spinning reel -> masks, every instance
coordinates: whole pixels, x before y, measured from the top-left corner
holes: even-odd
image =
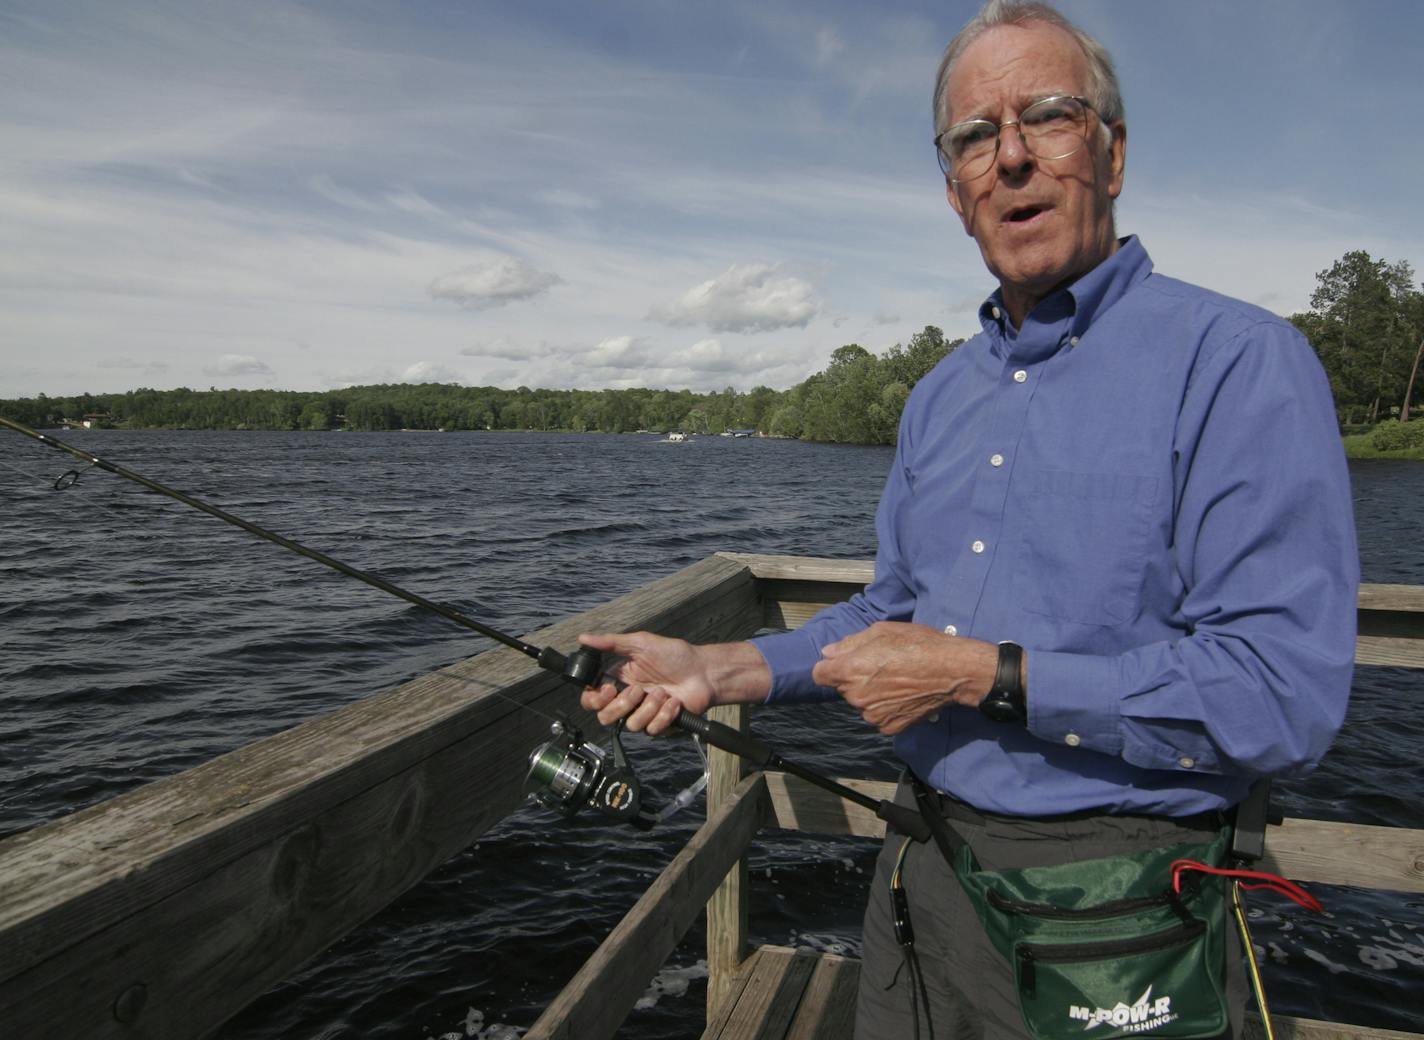
[[[551,725],[552,738],[532,751],[525,785],[532,799],[540,805],[570,817],[587,805],[608,816],[646,828],[652,825],[652,819],[641,813],[641,785],[628,762],[620,738],[621,720],[613,729],[610,751],[585,740],[580,730],[566,719],[559,719]]]

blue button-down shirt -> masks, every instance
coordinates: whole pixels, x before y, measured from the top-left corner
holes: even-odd
[[[874,581],[849,602],[830,608],[799,630],[755,640],[773,673],[772,702],[834,697],[809,678],[822,646],[880,620],[912,620],[962,637],[1020,642],[1027,652],[1028,727],[993,722],[972,709],[951,706],[895,738],[896,754],[929,783],[987,811],[1029,816],[1087,810],[1183,815],[1233,804],[1255,776],[1289,774],[1318,762],[1344,719],[1354,655],[1358,566],[1348,477],[1327,380],[1309,345],[1289,323],[1253,306],[1159,275],[1134,237],[1095,270],[1041,302],[1015,331],[997,293],[980,310],[983,331],[946,358],[914,388],[903,414],[895,459],[877,514],[878,548]]]

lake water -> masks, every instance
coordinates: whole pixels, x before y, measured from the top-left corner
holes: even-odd
[[[0,836],[25,829],[177,771],[488,647],[462,629],[97,469],[64,493],[48,486],[71,462],[38,444],[5,434],[0,458]],[[308,434],[76,431],[64,436],[89,450],[516,634],[537,629],[721,550],[864,558],[874,555],[873,513],[891,450],[714,437],[669,445],[652,436],[529,434]],[[505,1040],[525,1030],[700,822],[696,808],[645,835],[586,816],[566,822],[530,809],[516,814],[222,1029],[223,1039],[373,1037]],[[1315,917],[1269,896],[1253,897],[1253,921],[1276,1011],[1424,1032],[1424,899],[1314,886],[1329,912]],[[1286,814],[1424,829],[1424,781],[1417,764],[1424,728],[1423,674],[1402,669],[1359,668],[1347,728],[1320,771],[1277,789]],[[759,838],[752,860],[754,940],[858,952],[859,915],[875,852],[874,841],[774,835]],[[1424,584],[1418,509],[1424,498],[1424,464],[1373,462],[1352,465],[1365,581]],[[892,778],[897,771],[886,742],[847,711],[806,706],[759,714],[756,727],[788,757],[836,774]],[[698,1037],[706,988],[701,932],[696,929],[665,967],[620,1035],[645,1040]],[[627,745],[651,798],[678,790],[698,772],[691,751],[634,737]]]

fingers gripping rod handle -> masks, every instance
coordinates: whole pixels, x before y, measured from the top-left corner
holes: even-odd
[[[726,725],[689,712],[685,708],[680,710],[673,724],[677,727],[702,738],[706,743],[739,756],[760,768],[775,768],[780,769],[840,797],[870,810],[887,823],[918,841],[927,841],[931,835],[927,824],[917,811],[884,799],[875,799],[850,787],[784,759],[760,739]]]

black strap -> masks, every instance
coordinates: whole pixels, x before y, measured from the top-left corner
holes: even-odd
[[[920,813],[929,828],[930,832],[946,861],[952,868],[965,843],[960,836],[949,828],[934,802],[926,785],[914,773],[909,773],[909,777]]]
[[[1266,826],[1270,824],[1280,824],[1282,815],[1277,811],[1273,813],[1270,801],[1271,780],[1262,777],[1254,782],[1244,799],[1229,811],[1228,815],[1233,824],[1233,836],[1229,857],[1238,863],[1250,864],[1260,859],[1264,853]]]

